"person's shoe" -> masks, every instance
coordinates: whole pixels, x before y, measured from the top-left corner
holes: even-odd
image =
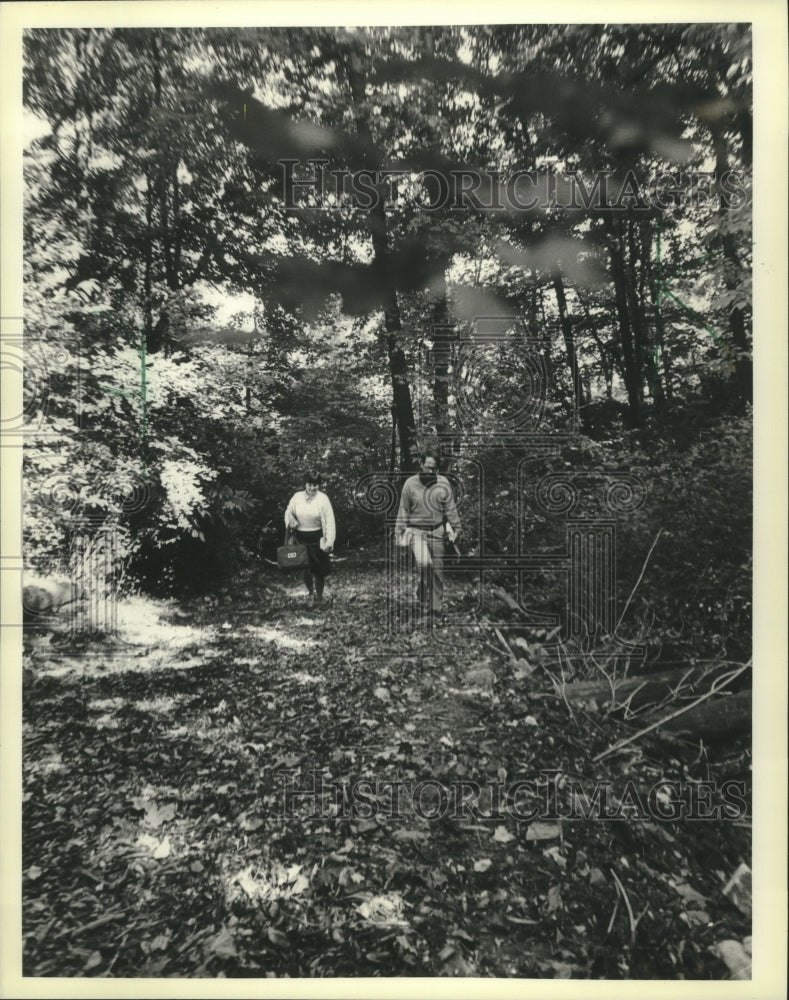
[[[316,592],[313,596],[313,603],[317,605],[322,604],[323,600],[323,595]]]

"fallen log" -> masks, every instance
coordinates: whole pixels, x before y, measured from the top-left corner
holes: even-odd
[[[607,679],[575,682],[566,685],[565,694],[568,701],[575,703],[597,701],[603,704],[610,704],[613,690],[616,703],[610,708],[623,707],[626,703],[629,711],[634,712],[649,704],[657,704],[680,694],[690,696],[706,689],[716,677],[731,668],[726,664],[707,664],[694,666],[686,666],[667,671],[641,675],[632,675],[619,679],[612,677],[611,682]]]
[[[668,727],[681,717],[688,716],[699,708],[703,709],[708,702],[720,695],[721,690],[730,685],[751,667],[749,662],[726,672],[713,680],[710,688],[689,704],[680,706],[667,714],[660,712],[653,713],[656,717],[636,732],[593,757],[596,762],[640,739],[647,734],[656,730],[669,731]],[[705,729],[707,733],[707,739],[715,739],[719,735],[731,736],[732,729],[720,730],[720,713],[711,713],[715,725],[711,728],[705,726],[706,714],[700,711],[695,718],[695,724]],[[691,732],[693,736],[704,735],[697,729],[688,728],[688,723],[679,722],[677,732]],[[750,692],[740,692],[740,696],[747,696],[747,712],[750,717]],[[729,725],[735,724],[739,721],[735,712],[728,716]],[[724,701],[735,696],[724,695]]]
[[[698,665],[688,665],[655,673],[606,678],[569,683],[562,687],[562,695],[568,706],[593,701],[612,712],[623,711],[627,718],[637,714],[640,722],[646,723],[648,727],[676,734],[687,733],[712,741],[725,736],[748,731],[751,725],[751,695],[750,690],[723,694],[710,700],[705,698],[717,685],[732,670],[731,663],[709,663]],[[503,587],[490,587],[490,592],[497,597],[512,611],[522,613],[524,609]],[[668,717],[658,724],[667,704],[698,701],[702,702],[677,715]],[[497,630],[498,638],[515,659],[518,655],[513,648],[513,637],[506,642]]]
[[[676,734],[687,734],[695,738],[699,737],[712,742],[737,734],[750,732],[752,720],[752,697],[750,691],[743,691],[735,694],[721,696],[690,709],[682,715],[664,722],[658,729]],[[645,716],[643,721],[648,721],[649,717]]]

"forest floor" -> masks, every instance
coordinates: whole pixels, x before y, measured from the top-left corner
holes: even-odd
[[[620,813],[619,819],[568,817],[566,807],[607,779],[615,806],[669,779],[686,786],[747,773],[748,748],[720,751],[644,738],[594,764],[592,758],[628,733],[624,723],[567,707],[542,669],[523,677],[487,632],[450,627],[432,633],[417,628],[386,637],[383,618],[385,581],[381,568],[356,554],[327,583],[327,603],[313,609],[297,580],[268,570],[239,577],[231,592],[179,601],[128,600],[120,609],[123,645],[97,642],[79,651],[48,635],[29,641],[24,671],[23,968],[27,976],[186,977],[478,976],[483,977],[728,979],[739,973],[722,958],[721,941],[749,944],[750,922],[721,890],[741,862],[751,863],[748,820],[666,820]]]

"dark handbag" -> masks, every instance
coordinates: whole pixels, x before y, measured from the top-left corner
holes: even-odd
[[[305,567],[308,562],[308,554],[307,547],[301,543],[289,541],[290,533],[286,528],[285,539],[285,544],[277,548],[277,562],[280,569],[297,569]]]

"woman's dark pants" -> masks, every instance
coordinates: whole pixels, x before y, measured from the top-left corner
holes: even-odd
[[[322,550],[319,543],[322,536],[322,530],[318,529],[314,531],[304,531],[296,529],[294,533],[297,540],[307,546],[308,562],[304,569],[303,578],[310,594],[315,593],[319,599],[323,596],[325,578],[331,571],[331,563],[328,554]]]

